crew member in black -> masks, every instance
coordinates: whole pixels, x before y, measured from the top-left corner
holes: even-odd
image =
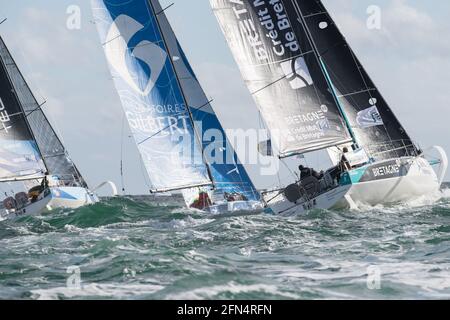
[[[302,165],[299,166],[300,175],[300,179],[302,180],[312,175],[312,170],[309,168]]]
[[[343,153],[341,158],[340,163],[341,172],[345,172],[350,170],[352,169],[350,163],[347,158],[346,155],[348,152],[348,148],[346,147],[343,148]]]
[[[41,185],[42,191],[46,190],[49,186],[49,182],[47,178],[47,176],[50,174],[47,172],[46,171],[44,179],[42,180]]]

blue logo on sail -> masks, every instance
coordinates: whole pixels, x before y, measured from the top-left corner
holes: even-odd
[[[124,110],[150,180],[153,191],[163,191],[183,188],[195,185],[211,185],[206,165],[203,163],[201,150],[195,138],[193,124],[190,120],[171,60],[164,44],[163,38],[149,2],[140,0],[111,0],[107,1],[93,0],[92,6],[103,45]]]
[[[145,97],[150,93],[164,68],[166,62],[167,56],[166,52],[159,46],[146,40],[140,41],[134,48],[127,46],[131,39],[140,31],[144,29],[144,26],[132,18],[126,15],[119,15],[111,26],[106,39],[105,48],[105,52],[108,60],[115,70],[132,89]],[[139,83],[148,76],[141,73],[140,68],[135,68],[137,64],[145,63],[149,67],[150,75],[145,83]]]

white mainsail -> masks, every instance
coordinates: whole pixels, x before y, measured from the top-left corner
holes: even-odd
[[[174,68],[171,54],[152,6],[148,1],[113,1],[93,0],[91,2],[97,27],[124,110],[147,172],[152,184],[152,192],[161,192],[195,187],[212,185],[209,169],[205,163],[199,138],[195,131],[192,117],[183,92],[179,85],[179,79]]]

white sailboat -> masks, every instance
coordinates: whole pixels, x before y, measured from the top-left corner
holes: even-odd
[[[259,194],[226,137],[225,133],[211,105],[211,101],[207,98],[180,45],[158,0],[132,0],[128,1],[114,0],[92,0],[92,6],[95,20],[112,75],[135,141],[141,155],[143,165],[151,183],[150,193],[182,192],[188,208],[214,213],[222,213],[244,211],[261,211],[262,205]],[[204,137],[208,132],[213,134],[208,142]]]
[[[21,189],[27,188],[27,191],[6,193],[0,209],[0,220],[10,219],[26,215],[37,215],[56,208],[76,208],[97,202],[99,198],[89,190],[87,185],[74,163],[70,160],[64,147],[46,117],[41,107],[36,100],[1,37],[0,38],[0,184],[13,183],[17,185],[21,184]]]
[[[440,155],[435,159],[427,159],[426,154],[415,145],[379,92],[321,2],[317,0],[289,0],[257,1],[210,0],[213,9],[248,86],[257,103],[279,152],[278,156],[282,159],[319,150],[327,150],[335,165],[321,175],[307,175],[296,183],[270,190],[264,194],[264,200],[275,213],[296,213],[315,208],[329,209],[344,206],[356,207],[360,202],[372,205],[406,201],[438,191],[446,172],[448,163],[444,150],[438,146],[434,148]]]

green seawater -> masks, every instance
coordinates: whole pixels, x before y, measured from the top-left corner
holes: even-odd
[[[76,210],[59,210],[40,217],[23,217],[16,221],[0,221],[0,299],[450,299],[450,190],[444,190],[441,196],[431,199],[418,199],[414,202],[390,207],[362,208],[357,211],[312,211],[305,215],[291,216],[275,216],[262,213],[258,215],[213,217],[206,214],[192,212],[184,208],[181,200],[176,197],[156,200],[152,198],[120,198],[105,200],[98,204]]]

